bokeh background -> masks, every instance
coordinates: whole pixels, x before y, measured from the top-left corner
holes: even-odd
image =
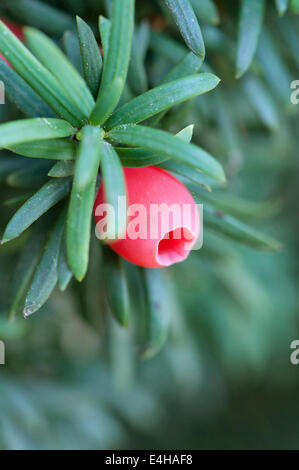
[[[268,1],[265,22],[254,64],[244,78],[235,80],[235,52],[237,43],[239,2],[226,0],[214,3],[214,9],[198,10],[207,50],[207,62],[222,80],[217,90],[178,107],[166,115],[162,127],[174,133],[190,123],[195,125],[194,141],[208,150],[222,162],[228,176],[227,189],[215,188],[214,197],[226,205],[229,212],[282,242],[283,249],[275,254],[256,250],[212,230],[208,224],[204,226],[204,246],[184,263],[168,270],[174,295],[170,298],[171,320],[169,336],[165,346],[157,356],[149,360],[141,360],[138,353],[141,343],[139,298],[133,270],[127,266],[131,282],[132,319],[128,330],[121,329],[111,316],[107,305],[100,266],[101,248],[97,240],[93,240],[91,262],[88,276],[82,284],[73,282],[65,293],[56,291],[44,308],[26,321],[20,314],[12,324],[7,319],[11,280],[27,235],[0,248],[0,339],[6,343],[6,366],[0,366],[0,449],[299,449],[299,367],[290,364],[290,342],[299,337],[298,208],[299,188],[298,181],[299,105],[290,104],[291,82],[299,78],[299,21],[296,2],[289,2],[289,11],[280,17],[275,7],[281,2]],[[1,0],[0,14],[18,23],[36,26],[60,42],[65,29],[74,29],[73,18],[77,12],[96,29],[97,14],[109,15],[109,1],[89,0],[64,1]],[[137,0],[137,21],[147,20],[157,34],[166,34],[170,42],[163,48],[152,39],[146,57],[146,69],[150,86],[154,86],[179,59],[179,48],[184,47],[177,30],[166,15],[160,1]],[[30,192],[36,182],[13,176],[20,166],[6,153],[1,151],[0,168],[0,233],[20,203],[18,197]],[[0,105],[1,121],[7,121],[20,116],[13,104]],[[60,21],[47,21],[40,4],[49,4]]]

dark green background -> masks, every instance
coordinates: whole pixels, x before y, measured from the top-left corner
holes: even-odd
[[[221,24],[215,27],[202,22],[208,61],[222,81],[218,90],[176,108],[163,119],[163,126],[174,133],[188,124],[195,124],[195,141],[221,160],[228,175],[228,192],[255,202],[255,213],[246,222],[281,240],[284,246],[281,253],[264,253],[250,249],[205,229],[203,249],[192,254],[185,263],[169,270],[175,293],[170,336],[165,348],[152,361],[139,360],[138,304],[134,287],[131,292],[133,317],[129,331],[122,330],[109,315],[102,285],[101,271],[97,269],[101,255],[97,240],[93,245],[92,264],[86,280],[80,285],[73,283],[65,295],[57,291],[40,313],[26,321],[20,317],[10,325],[6,320],[10,278],[26,237],[0,248],[0,338],[6,342],[6,366],[0,366],[0,448],[5,449],[109,449],[299,449],[299,368],[290,364],[290,342],[299,337],[298,322],[298,183],[299,105],[291,105],[289,98],[291,91],[277,79],[281,70],[292,80],[299,79],[299,48],[293,50],[283,38],[289,20],[298,36],[298,18],[290,14],[279,19],[273,2],[268,1],[265,25],[280,62],[272,64],[272,78],[263,76],[258,66],[248,73],[260,77],[274,100],[278,116],[276,129],[269,129],[249,101],[240,82],[234,78],[233,48],[237,41],[238,19],[236,2],[219,1]],[[71,16],[76,12],[95,26],[98,12],[105,12],[104,2],[94,0],[45,2],[66,10]],[[171,66],[171,60],[151,49],[146,57],[150,85],[155,84]],[[24,193],[24,189],[10,187],[0,175],[1,233],[15,208],[3,204],[5,200]],[[137,18],[156,18],[163,15],[158,2],[137,0]],[[60,38],[62,31],[47,31],[46,17],[26,18],[26,22]],[[8,103],[0,109],[3,122],[18,116],[14,107]],[[230,39],[230,43],[212,41],[220,30]],[[180,41],[176,26],[168,25],[165,32]],[[2,11],[18,22],[13,11],[7,12],[3,1]]]

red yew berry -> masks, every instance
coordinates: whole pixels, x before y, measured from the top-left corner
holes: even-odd
[[[24,37],[24,35],[22,27],[19,26],[14,24],[9,21],[2,19],[1,20],[16,36],[16,37],[22,41],[23,41]],[[9,64],[8,60],[1,54],[0,55],[0,59],[2,59],[7,63]]]
[[[121,239],[107,241],[112,249],[119,255],[131,262],[142,267],[153,268],[166,267],[186,259],[197,240],[200,232],[200,218],[198,208],[191,194],[181,182],[165,170],[155,167],[142,167],[138,168],[124,168],[128,200],[128,223],[126,235]],[[95,204],[95,217],[97,224],[97,231],[99,238],[104,239],[107,225],[107,212],[109,208],[105,208],[105,191],[102,183],[98,193]]]

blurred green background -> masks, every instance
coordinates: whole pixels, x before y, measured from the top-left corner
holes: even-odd
[[[238,35],[238,1],[213,2],[215,9],[210,10],[210,3],[200,18],[207,51],[207,62],[222,80],[217,90],[178,107],[165,116],[161,126],[173,132],[193,123],[195,127],[194,141],[208,150],[224,164],[228,178],[227,189],[214,189],[215,198],[226,204],[229,212],[282,242],[284,247],[278,254],[255,251],[204,226],[204,246],[184,263],[168,270],[173,292],[171,299],[171,321],[168,341],[162,351],[151,360],[140,360],[138,353],[141,341],[138,289],[134,281],[134,268],[127,266],[131,282],[132,320],[128,330],[121,329],[109,314],[100,267],[101,249],[97,240],[93,240],[91,264],[87,278],[81,285],[73,282],[66,293],[56,292],[41,311],[26,321],[20,315],[13,324],[7,321],[11,277],[27,236],[0,248],[0,339],[6,343],[6,366],[0,366],[0,449],[299,449],[299,424],[298,415],[299,368],[290,364],[290,342],[299,337],[298,318],[298,236],[299,222],[297,202],[299,197],[298,166],[299,106],[290,103],[290,82],[299,78],[299,20],[295,1],[289,2],[289,11],[280,18],[275,8],[280,2],[268,1],[264,24],[254,64],[241,80],[235,80],[235,53]],[[73,16],[76,12],[96,28],[97,14],[109,14],[109,1],[46,1],[62,21],[49,25],[34,1],[17,1],[1,2],[0,13],[17,22],[38,27],[59,41],[64,31],[73,27]],[[184,47],[176,28],[167,16],[161,2],[137,0],[137,21],[147,20],[156,31],[167,36],[173,47]],[[0,232],[20,203],[10,200],[31,190],[24,182],[21,188],[9,175],[15,168],[1,165],[9,156],[1,151],[0,171]],[[180,59],[169,44],[164,50],[152,40],[146,58],[146,69],[151,87]],[[0,108],[2,122],[19,116],[14,106],[8,103]]]

